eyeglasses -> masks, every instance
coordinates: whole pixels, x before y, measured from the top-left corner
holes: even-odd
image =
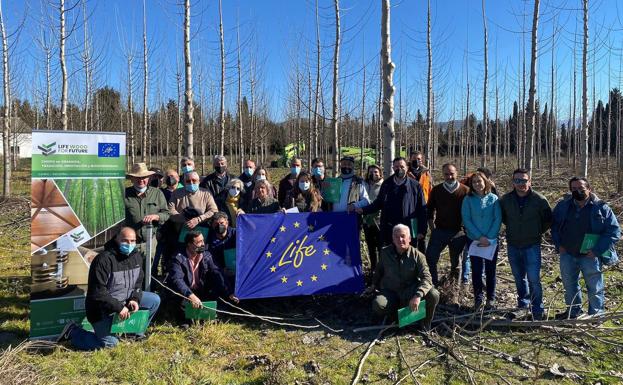
[[[514,184],[518,184],[520,185],[527,184],[529,180],[528,179],[518,178],[514,178],[513,181]]]

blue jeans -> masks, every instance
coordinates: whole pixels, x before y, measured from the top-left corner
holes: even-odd
[[[518,308],[527,308],[531,307],[532,315],[542,315],[544,311],[543,300],[542,287],[540,279],[541,261],[541,250],[540,243],[523,247],[516,247],[508,244],[508,256],[515,282],[518,296]]]
[[[483,270],[486,276],[486,298],[489,302],[495,300],[496,277],[497,257],[499,246],[495,252],[493,260],[487,260],[477,256],[470,256],[472,272],[472,278],[475,303],[482,303],[484,298],[483,291]]]
[[[111,348],[116,346],[120,340],[110,332],[114,314],[111,314],[92,324],[94,331],[87,331],[79,327],[73,329],[70,336],[72,345],[79,350],[89,351],[104,348]],[[142,298],[139,305],[140,309],[145,310],[149,310],[150,314],[149,321],[150,324],[160,305],[160,298],[157,294],[149,292],[143,292]]]
[[[579,284],[580,272],[582,273],[588,293],[588,311],[589,315],[599,314],[604,311],[604,304],[605,300],[602,264],[599,258],[583,257],[575,257],[569,254],[561,254],[560,259],[560,266],[561,276],[565,292],[565,302],[569,309],[569,316],[574,317],[580,314],[582,310],[582,296],[581,289]]]
[[[462,283],[468,283],[471,269],[471,265],[469,255],[468,257],[469,241],[464,248],[463,250],[462,259]]]

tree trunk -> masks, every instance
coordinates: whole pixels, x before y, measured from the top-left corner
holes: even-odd
[[[132,54],[129,50],[127,56],[128,78],[128,140],[130,161],[131,165],[135,163],[135,146],[134,123],[133,117],[134,112],[133,107],[132,77],[132,63],[133,59]]]
[[[148,64],[147,59],[148,55],[147,46],[146,21],[146,9],[145,0],[143,0],[143,70],[143,122],[142,133],[141,156],[142,162],[146,162],[149,151],[147,142],[148,132],[148,103],[147,99],[148,91]]]
[[[61,77],[62,84],[61,95],[61,122],[62,130],[68,130],[67,104],[68,102],[68,84],[67,71],[65,57],[65,42],[66,38],[65,33],[65,0],[59,0],[60,22],[59,41],[59,54],[62,79]]]
[[[3,198],[9,198],[11,194],[11,187],[10,182],[11,178],[10,149],[11,149],[10,142],[9,109],[10,109],[9,58],[8,60],[9,51],[5,26],[4,21],[1,0],[0,3],[0,29],[2,41],[3,73],[3,89],[4,97],[3,120],[3,129],[2,133],[3,145]]]
[[[186,156],[194,158],[193,143],[194,145],[193,134],[194,118],[193,114],[194,110],[193,101],[192,78],[192,68],[190,46],[190,0],[185,0],[184,37],[184,51],[185,73],[185,105],[184,109],[185,115],[184,121],[185,127],[185,132]]]
[[[85,85],[84,108],[84,121],[83,130],[86,131],[88,130],[88,122],[89,100],[90,95],[91,91],[90,86],[90,63],[91,57],[90,52],[88,32],[87,21],[87,16],[86,1],[82,0],[83,12],[84,45],[83,58],[83,63],[85,74]]]
[[[526,148],[524,166],[530,173],[532,170],[534,147],[534,135],[535,115],[536,111],[535,104],[536,82],[536,71],[537,49],[537,35],[540,0],[535,0],[534,5],[533,20],[532,29],[531,48],[530,79],[527,113]]]
[[[221,65],[221,72],[220,95],[220,113],[219,117],[220,137],[219,141],[220,145],[220,155],[224,155],[225,139],[225,124],[224,119],[225,99],[225,60],[224,37],[223,27],[222,4],[222,0],[219,0],[219,29],[220,43]]]
[[[395,142],[394,119],[394,98],[395,88],[393,84],[393,74],[395,69],[395,65],[391,59],[391,33],[390,29],[391,25],[390,16],[390,0],[383,0],[382,7],[381,34],[381,42],[382,46],[381,51],[383,86],[383,101],[382,114],[384,133],[384,147],[383,167],[388,176],[391,172],[392,168],[392,162],[395,156]]]
[[[582,73],[582,129],[581,164],[581,175],[587,178],[588,170],[588,118],[587,113],[588,105],[587,82],[587,60],[588,38],[588,0],[583,0],[583,24],[584,28],[583,39]]]
[[[336,177],[338,173],[339,163],[339,144],[338,140],[339,136],[338,129],[339,131],[338,120],[338,94],[339,90],[338,86],[339,78],[339,63],[340,41],[340,23],[339,0],[334,0],[335,12],[336,31],[334,51],[333,82],[332,114],[333,153],[333,176]]]
[[[427,145],[426,152],[426,156],[430,158],[433,157],[432,140],[433,129],[432,124],[432,91],[432,55],[431,32],[431,13],[430,0],[428,0],[427,5],[427,66],[428,64],[427,73],[427,108],[426,123],[427,137],[426,141]]]
[[[487,141],[489,133],[488,127],[487,106],[487,97],[488,75],[488,36],[485,12],[485,0],[482,0],[482,13],[484,36],[484,73],[483,96],[483,115],[482,119],[483,137],[483,145],[481,163],[481,167],[486,167],[487,159]]]

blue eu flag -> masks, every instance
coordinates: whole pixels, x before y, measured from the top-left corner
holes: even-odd
[[[362,291],[364,287],[361,262],[357,216],[353,214],[341,213],[308,213],[290,214],[277,213],[240,215],[237,220],[237,239],[236,256],[237,260],[235,293],[240,299],[336,293],[357,293]]]
[[[118,143],[98,143],[98,157],[119,157],[120,155],[120,144]]]

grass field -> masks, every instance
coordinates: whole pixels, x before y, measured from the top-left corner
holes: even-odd
[[[28,337],[28,286],[30,282],[29,231],[29,174],[27,170],[15,174],[13,187],[17,197],[1,203],[0,232],[0,348],[6,349],[0,360],[0,384],[31,383],[92,384],[350,384],[362,356],[379,331],[355,333],[353,328],[370,325],[369,302],[356,296],[310,297],[244,302],[242,307],[254,313],[288,319],[280,322],[319,327],[311,329],[277,325],[257,319],[220,315],[218,321],[194,325],[185,331],[168,322],[164,313],[158,316],[147,340],[136,342],[124,341],[114,349],[89,353],[71,351],[64,346],[54,345],[12,352],[7,348],[13,348]],[[441,333],[441,328],[424,338],[416,329],[388,330],[372,348],[363,366],[361,382],[379,384],[409,383],[434,384],[499,384],[510,383],[615,384],[623,382],[620,359],[623,355],[623,326],[618,319],[609,321],[599,327],[545,327],[529,329],[489,328],[481,331],[459,320],[446,322],[456,334]],[[545,241],[542,276],[546,304],[554,311],[562,308],[562,285],[559,275],[558,260]],[[546,195],[552,204],[565,192],[570,172],[558,172],[552,177],[536,171],[533,187]],[[512,307],[515,301],[515,289],[504,247],[500,254],[497,291],[500,307]],[[608,311],[618,310],[623,303],[623,263],[605,271]],[[590,180],[598,195],[610,202],[617,214],[623,213],[623,198],[613,192],[615,171],[603,171]],[[462,293],[463,312],[472,305],[471,286]],[[507,191],[506,174],[499,173],[496,179],[500,191]],[[287,170],[272,171],[274,183]],[[442,272],[447,268],[447,256],[443,256]],[[435,172],[435,180],[440,181],[440,172]],[[439,317],[443,316],[444,308],[440,308]]]

